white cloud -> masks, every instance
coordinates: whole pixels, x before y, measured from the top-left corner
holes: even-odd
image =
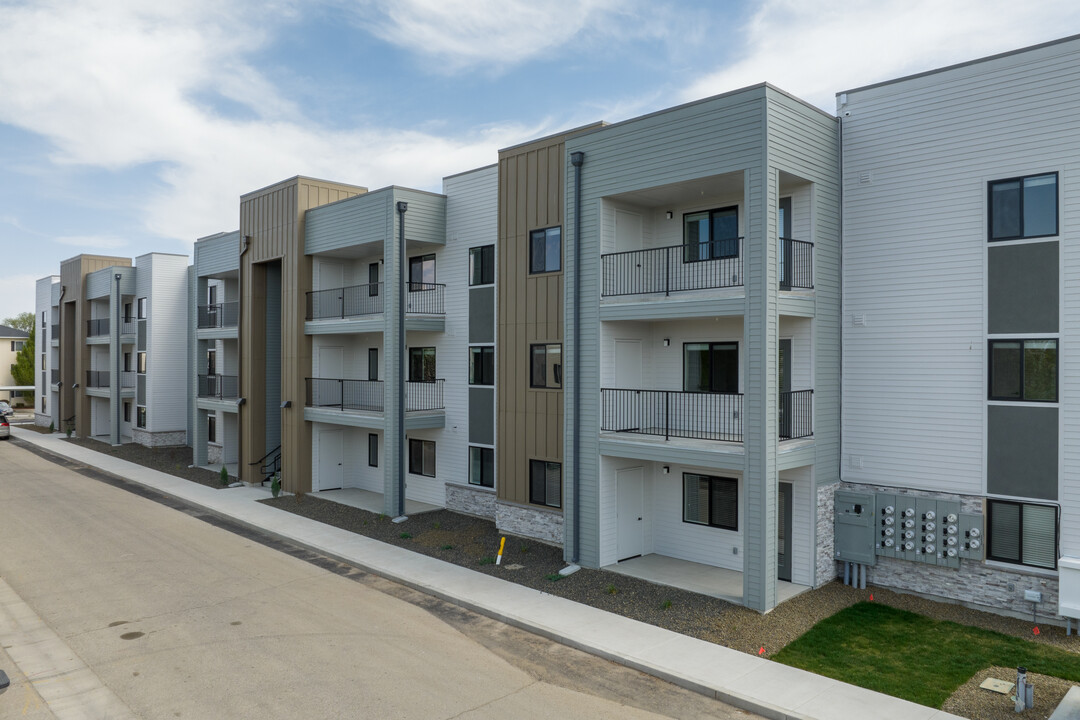
[[[30,274],[14,274],[16,275],[0,276],[0,323],[3,319],[14,317],[23,312],[35,312],[35,302],[36,292],[35,283],[37,278]]]
[[[110,250],[122,248],[128,246],[128,241],[122,238],[111,236],[65,236],[54,238],[54,241],[61,244],[79,248],[81,252],[90,252],[103,249]]]
[[[681,99],[691,100],[767,81],[830,112],[835,110],[835,92],[940,67],[1059,38],[1080,28],[1080,5],[1073,0],[1042,0],[1036,3],[1018,3],[1008,0],[822,0],[811,3],[794,0],[765,0],[747,24],[734,34],[743,49],[741,60],[708,73],[688,86]]]

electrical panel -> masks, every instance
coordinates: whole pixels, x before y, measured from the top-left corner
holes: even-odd
[[[957,547],[959,556],[964,559],[982,560],[985,552],[985,541],[982,515],[960,514],[956,548]]]
[[[835,555],[836,560],[871,565],[875,565],[875,499],[873,494],[847,491],[837,491],[834,496],[835,508],[834,533]]]

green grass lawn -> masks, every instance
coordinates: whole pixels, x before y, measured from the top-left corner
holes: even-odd
[[[994,632],[934,619],[875,603],[861,602],[821,621],[808,632],[772,657],[776,661],[938,709],[952,693],[978,671],[992,665],[1011,667],[1024,666],[1030,671],[1080,682],[1080,656],[1040,644]]]

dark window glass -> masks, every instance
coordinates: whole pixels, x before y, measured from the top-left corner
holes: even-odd
[[[551,388],[556,389],[561,388],[561,344],[530,345],[530,387],[539,388]]]
[[[213,305],[217,304],[217,286],[213,285],[208,285],[208,304]]]
[[[435,283],[435,254],[428,254],[426,255],[410,258],[409,265],[409,271],[410,291],[416,291],[429,289],[428,285]]]
[[[137,299],[137,315],[138,319],[146,319],[146,303],[147,299],[144,297]]]
[[[412,382],[434,382],[436,378],[436,349],[433,347],[409,348],[409,373],[408,380]]]
[[[147,356],[146,352],[137,352],[137,372],[144,375],[147,371]]]
[[[369,297],[373,297],[379,294],[379,263],[369,263],[368,293]]]
[[[738,235],[738,219],[737,206],[694,213],[684,215],[684,262],[693,262],[705,260],[737,257],[739,252]]]
[[[369,348],[368,353],[368,380],[374,381],[378,380],[379,361],[378,354],[378,348]]]
[[[1056,570],[1057,564],[1059,534],[1058,507],[1051,505],[1042,505],[1007,501],[987,500],[988,520],[987,557],[993,560]]]
[[[139,428],[146,428],[146,407],[138,406],[136,416],[137,421],[136,423]]]
[[[127,372],[131,371],[131,361],[132,357],[130,352],[125,352],[123,356],[123,371]]]
[[[533,274],[538,273],[553,272],[561,270],[561,227],[553,227],[548,229],[535,230],[530,233],[530,250],[529,254],[530,260],[529,272]]]
[[[470,248],[469,282],[470,286],[490,284],[494,283],[494,266],[495,248],[494,245]]]
[[[131,422],[131,404],[126,402],[123,405],[123,422]]]
[[[469,483],[485,487],[494,487],[494,449],[488,448],[469,446]]]
[[[484,347],[469,347],[470,360],[469,367],[469,384],[474,385],[494,385],[494,360],[495,352],[494,347],[488,346]]]
[[[409,439],[409,473],[414,474],[435,477],[435,441]]]
[[[684,343],[684,392],[711,392],[738,393],[738,344],[730,341],[725,343]]]
[[[378,435],[374,433],[369,433],[368,438],[368,452],[369,456],[368,461],[368,465],[372,467],[378,467],[378,458],[379,446]]]
[[[552,507],[561,507],[561,463],[536,460],[530,460],[530,503]]]
[[[1058,234],[1057,172],[1041,175],[995,181],[989,184],[989,221],[990,241],[1049,236]]]
[[[216,416],[210,413],[207,417],[207,431],[208,433],[207,438],[209,442],[216,442]]]
[[[734,531],[738,531],[738,484],[736,479],[702,475],[685,472],[683,476],[684,483],[683,492],[684,522],[711,526]]]
[[[216,375],[216,350],[208,350],[207,355],[207,375]]]
[[[1032,339],[1028,340],[989,340],[990,367],[989,388],[989,398],[993,400],[1015,400],[1056,402],[1058,390],[1057,357],[1058,340],[1054,339]]]

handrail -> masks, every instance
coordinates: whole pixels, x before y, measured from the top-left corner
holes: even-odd
[[[263,461],[275,453],[279,453],[281,446],[280,444],[272,450],[268,452],[263,456],[257,460],[253,462],[247,463],[251,466],[263,463]]]

